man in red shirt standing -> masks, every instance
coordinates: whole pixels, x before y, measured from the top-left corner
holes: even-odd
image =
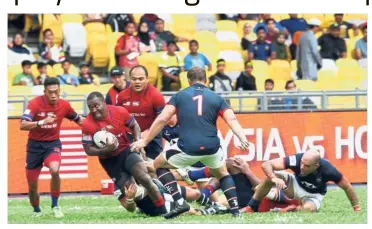
[[[78,115],[71,106],[69,102],[59,98],[60,88],[60,84],[58,78],[46,78],[44,84],[44,95],[36,97],[30,101],[21,119],[20,129],[29,132],[27,148],[26,171],[29,189],[29,196],[30,202],[34,209],[34,216],[38,217],[42,214],[39,206],[38,181],[39,175],[42,168],[43,164],[49,168],[51,175],[51,187],[52,209],[55,217],[60,218],[64,216],[58,204],[58,200],[60,193],[60,182],[59,171],[61,160],[61,142],[59,138],[61,125],[64,117],[81,125],[83,118]]]
[[[133,183],[132,176],[147,190],[149,190],[148,194],[153,203],[157,208],[160,214],[166,214],[166,209],[164,204],[164,199],[158,188],[152,180],[147,171],[145,163],[141,159],[139,154],[130,150],[130,143],[126,133],[128,128],[131,130],[134,140],[140,139],[141,133],[141,129],[133,116],[131,116],[125,108],[111,105],[106,105],[103,95],[98,92],[93,92],[88,96],[87,101],[90,113],[84,121],[82,125],[82,129],[83,135],[82,140],[84,149],[87,155],[92,156],[98,156],[102,166],[118,188],[124,193],[126,188],[129,188],[130,184]],[[117,142],[111,142],[107,141],[106,147],[99,148],[94,144],[93,137],[95,133],[102,130],[108,131],[117,137]],[[124,198],[120,200],[123,206],[134,203],[134,199]]]
[[[136,36],[134,34],[135,30],[135,26],[134,22],[130,22],[126,25],[125,30],[125,34],[118,39],[117,44],[115,48],[115,54],[119,56],[119,66],[124,69],[125,72],[127,77],[130,77],[129,74],[130,69],[138,64],[137,56],[139,56],[140,52],[139,43],[140,45],[140,39]]]
[[[118,96],[121,91],[129,87],[130,85],[130,81],[127,81],[125,76],[125,72],[119,67],[115,66],[117,67],[113,67],[110,71],[111,80],[114,85],[111,87],[106,95],[106,99],[105,100],[107,105],[116,105]]]
[[[163,96],[157,88],[148,83],[148,74],[147,69],[143,66],[139,65],[132,68],[130,72],[131,78],[131,86],[127,89],[119,93],[117,106],[122,106],[128,110],[136,119],[142,131],[142,137],[146,136],[151,125],[156,118],[161,112],[165,105],[165,101]],[[146,156],[154,160],[162,151],[162,133],[160,133],[145,147]]]

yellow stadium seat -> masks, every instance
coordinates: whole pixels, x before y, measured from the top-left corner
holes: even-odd
[[[263,77],[256,77],[255,75],[256,83],[257,91],[264,91],[265,81],[267,78]],[[275,85],[275,82],[274,83]]]
[[[234,99],[229,99],[231,107],[236,111],[239,111],[241,105],[242,110],[240,111],[253,111],[257,110],[257,99],[255,98],[247,98],[243,99],[233,98]]]
[[[62,64],[57,64],[53,65],[53,71],[57,77],[58,74],[59,75],[63,74]],[[72,64],[71,63],[69,73],[72,74],[76,75],[77,77],[79,74],[79,72],[77,68]]]
[[[177,45],[180,49],[181,51],[185,51],[188,52],[189,50],[189,43],[187,42],[178,42]]]
[[[361,81],[362,79],[362,73],[360,68],[359,67],[355,68],[356,67],[350,67],[352,68],[348,68],[340,69],[338,72],[338,76],[340,80],[354,80]]]
[[[253,70],[252,74],[257,78],[269,78],[269,73],[268,66],[267,62],[259,60],[253,60],[252,62],[253,66]]]
[[[94,85],[98,87],[100,86],[100,81],[99,76],[95,75],[97,74],[92,74],[93,80]]]
[[[138,57],[138,62],[142,65],[143,65],[147,68],[149,76],[149,83],[153,85],[155,85],[156,81],[158,77],[159,67],[159,61],[157,56],[151,53],[144,53]]]
[[[11,86],[9,89],[8,94],[11,95],[29,95],[33,94],[31,92],[31,87],[25,86]]]
[[[195,38],[199,43],[200,44],[204,43],[207,44],[213,43],[216,44],[218,43],[218,41],[216,37],[215,33],[208,31],[199,31],[195,33]],[[199,46],[202,47],[202,45]]]
[[[289,62],[285,60],[273,60],[271,64],[269,66],[269,77],[273,79],[274,81],[277,80],[288,80],[292,79],[291,74],[291,68]]]
[[[39,76],[39,72],[37,68],[37,64],[33,64],[31,67],[33,77],[34,76],[35,77]],[[55,76],[54,70],[53,69],[50,65],[46,65],[47,75],[53,77],[51,76]]]
[[[328,109],[352,109],[356,107],[356,103],[355,96],[331,96],[329,97],[328,98]]]
[[[86,61],[89,61],[92,57],[92,65],[95,67],[107,67],[109,61],[110,55],[108,47],[108,38],[106,34],[102,34],[96,33],[94,36],[95,38],[91,40],[89,46],[88,44],[88,49],[86,57]]]
[[[240,48],[240,44],[236,43],[238,42],[232,41],[219,41],[218,45],[220,50],[222,51],[225,50],[231,50],[238,51],[242,48]]]
[[[358,19],[361,20],[367,20],[367,14],[346,14],[345,13],[344,18],[345,21]]]
[[[113,32],[112,29],[111,25],[107,24],[105,25],[106,31],[106,33],[109,35]]]
[[[111,68],[117,65],[115,55],[115,49],[117,42],[117,40],[125,33],[112,33],[108,35],[108,43],[109,61],[108,70],[109,72]]]
[[[347,52],[347,58],[354,58],[355,54],[355,46],[358,39],[354,38],[350,38],[352,39],[348,39],[346,40]]]
[[[273,91],[285,91],[286,89],[285,90],[285,85],[287,81],[285,80],[274,80],[273,78],[274,82],[274,87]]]
[[[58,45],[62,44],[63,38],[62,25],[62,21],[60,16],[56,16],[53,14],[42,14],[44,15],[39,15],[39,20],[41,23],[42,27],[40,31],[40,35],[39,37],[40,43],[43,39],[42,32],[46,29],[50,29],[53,31],[54,37],[54,44],[58,44]]]
[[[82,14],[61,14],[61,17],[62,23],[77,23],[82,24],[84,20],[84,18]]]
[[[247,50],[240,50],[241,55],[244,61],[248,61],[249,57],[249,54]]]
[[[112,83],[107,83],[109,84],[101,84],[97,89],[100,93],[105,94],[103,95],[107,94],[107,93],[113,85]]]
[[[134,22],[135,20],[136,24],[139,24],[140,20],[143,15],[142,13],[140,14],[133,14]]]
[[[176,35],[187,38],[190,40],[195,36],[196,30],[196,20],[195,15],[191,14],[174,14],[172,15],[173,23],[173,30]]]
[[[338,80],[337,77],[337,72],[329,69],[322,69],[318,71],[318,80],[328,80],[326,79],[334,80]]]
[[[78,93],[77,91],[77,93],[86,95],[90,94],[90,93],[95,91],[99,91],[99,86],[91,85],[79,85],[77,88]]]
[[[8,65],[8,72],[9,72],[15,75],[22,72],[22,68],[21,65]]]
[[[189,85],[187,77],[187,72],[182,72],[181,71],[180,76],[181,89],[184,89],[188,87]]]
[[[367,69],[363,68],[360,69],[361,73],[361,80],[363,81],[367,80],[368,76],[368,72]]]
[[[316,90],[316,83],[314,81],[310,80],[296,80],[295,83],[297,87],[297,89],[301,90],[302,91],[311,91]]]
[[[104,24],[100,22],[90,22],[92,23],[88,23],[85,25],[85,29],[87,33],[87,34],[96,33],[104,33],[104,34],[106,33],[106,29],[105,24]]]
[[[217,31],[232,31],[238,33],[238,27],[236,22],[231,20],[220,20],[216,22]]]
[[[357,33],[356,35],[353,28],[352,28],[348,30],[348,34],[350,39],[354,39],[358,40],[363,38],[363,32],[359,29],[355,30],[357,31]]]
[[[292,74],[296,74],[297,70],[297,60],[293,59],[295,60],[293,60],[290,62]]]
[[[225,72],[230,72],[243,71],[244,69],[244,62],[242,61],[228,61],[230,62],[226,62],[226,67]]]
[[[347,68],[359,68],[359,65],[357,61],[353,59],[345,58],[341,58],[336,61],[336,64],[339,70]]]

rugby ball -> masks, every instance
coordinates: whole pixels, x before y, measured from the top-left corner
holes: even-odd
[[[93,137],[93,140],[95,144],[98,148],[103,148],[107,145],[109,144],[113,144],[114,143],[116,147],[115,148],[116,150],[119,145],[118,138],[117,140],[116,136],[111,133],[107,131],[99,131],[95,133]]]

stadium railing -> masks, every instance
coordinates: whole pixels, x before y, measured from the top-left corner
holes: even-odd
[[[280,91],[271,91],[257,92],[239,91],[219,93],[222,96],[229,102],[234,111],[238,113],[261,112],[312,111],[318,111],[367,110],[367,90],[357,90],[329,91],[298,91],[294,92]],[[38,95],[8,95],[8,118],[19,118],[25,110],[30,99]],[[63,93],[61,97],[71,102],[76,111],[84,116],[88,114],[89,112],[86,102],[86,94]],[[163,92],[163,96],[169,98],[176,92]],[[284,101],[288,102],[285,105]]]

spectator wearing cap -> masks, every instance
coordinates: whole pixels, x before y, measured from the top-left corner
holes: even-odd
[[[93,74],[90,73],[89,65],[87,62],[83,62],[78,66],[80,67],[79,82],[80,84],[84,84],[93,85],[91,84],[98,86],[100,85],[100,83],[97,76],[97,78],[94,78]]]
[[[35,83],[36,85],[36,81],[34,81],[34,79],[32,75],[32,71],[31,68],[32,62],[28,60],[26,60],[21,63],[22,67],[22,73],[17,74],[13,80],[13,86],[18,86],[16,85],[25,86],[34,86]]]
[[[175,42],[174,41],[170,41],[167,45],[167,52],[162,55],[161,54],[159,66],[162,74],[162,91],[178,91],[180,87],[180,81],[179,77],[181,72],[184,71],[184,64],[182,58],[176,53],[177,46]],[[171,87],[172,85],[173,83],[173,87]]]
[[[346,58],[346,43],[344,39],[340,38],[340,26],[337,24],[332,24],[330,27],[330,33],[328,34],[323,34],[318,40],[318,45],[321,47],[320,54],[323,59],[331,59],[336,60],[340,58]]]
[[[336,13],[338,14],[334,14],[334,19],[335,19],[333,23],[331,24],[338,24],[340,28],[340,37],[343,38],[349,38],[349,32],[348,34],[349,29],[354,29],[354,35],[358,35],[358,29],[356,25],[350,23],[343,20],[344,14],[342,14]]]
[[[50,78],[49,77],[47,74],[47,65],[44,63],[39,63],[38,62],[37,67],[39,74],[40,75],[36,77],[37,84],[39,85],[43,85],[46,78]]]
[[[156,49],[158,51],[167,51],[167,46],[168,42],[184,42],[189,40],[186,38],[180,37],[176,35],[175,35],[170,31],[164,29],[164,20],[160,18],[158,18],[157,20],[156,18],[155,29],[155,33],[154,33]],[[175,50],[179,50],[177,46],[176,47],[177,49]]]
[[[296,49],[296,56],[298,72],[297,73],[298,78],[303,79],[309,79],[315,81],[317,80],[318,71],[322,66],[322,58],[318,50],[318,43],[315,34],[320,28],[320,20],[315,18],[308,21],[308,30],[301,35],[298,45]]]
[[[266,41],[266,34],[265,29],[261,27],[257,31],[257,40],[253,42],[252,43],[250,47],[249,54],[249,59],[250,61],[255,60],[259,60],[266,61],[270,64],[272,59],[275,59],[276,55],[275,51],[273,49],[272,44],[270,41]]]
[[[226,63],[224,59],[221,59],[217,60],[217,72],[213,75],[209,77],[209,87],[212,91],[219,92],[228,92],[233,90],[232,81],[229,76],[226,75],[225,72]]]
[[[125,29],[125,34],[118,39],[117,44],[115,48],[115,54],[119,57],[119,61],[118,64],[125,72],[127,77],[130,77],[129,73],[131,68],[139,64],[137,58],[140,54],[140,39],[136,36],[134,34],[135,30],[136,30],[134,22],[128,22]]]
[[[125,73],[120,67],[116,66],[117,67],[113,67],[110,71],[111,83],[112,81],[113,85],[109,90],[106,95],[106,99],[105,97],[106,104],[112,105],[116,105],[118,96],[120,92],[126,89],[130,86],[130,81],[127,81],[126,78]]]
[[[189,45],[190,53],[184,57],[184,67],[185,71],[187,71],[194,67],[199,67],[203,69],[207,69],[205,68],[208,67],[208,71],[212,71],[212,66],[210,62],[206,56],[198,51],[199,47],[199,43],[195,40],[191,40],[189,43]]]
[[[305,19],[301,18],[298,17],[298,14],[289,14],[290,18],[289,19],[285,19],[281,21],[280,22],[281,25],[286,28],[290,34],[292,38],[296,32],[301,31],[306,31],[307,29],[307,23]]]
[[[364,24],[362,27],[363,34],[363,38],[359,39],[356,43],[355,48],[355,58],[358,60],[362,59],[366,59],[367,57],[367,24]]]
[[[241,42],[241,46],[242,50],[250,51],[249,50],[249,46],[250,48],[251,42],[257,40],[257,35],[253,32],[253,28],[251,24],[247,23],[245,23],[243,29],[243,36]]]
[[[253,69],[253,65],[252,63],[247,61],[245,64],[245,71],[241,72],[241,73],[237,79],[236,86],[235,90],[252,91],[256,91],[257,89],[256,84],[256,80],[254,76],[252,74]]]
[[[65,60],[62,62],[62,66],[63,72],[62,74],[57,76],[57,77],[59,80],[61,85],[69,85],[78,86],[79,84],[79,77],[74,74],[70,72],[71,64],[69,60]]]
[[[260,28],[264,28],[264,29],[267,34],[268,30],[268,29],[266,25],[266,20],[270,19],[271,17],[272,19],[271,14],[261,14],[261,22],[257,23],[254,29],[254,32],[257,33]],[[280,23],[276,22],[275,23],[275,27],[280,31],[287,32],[287,31]]]

